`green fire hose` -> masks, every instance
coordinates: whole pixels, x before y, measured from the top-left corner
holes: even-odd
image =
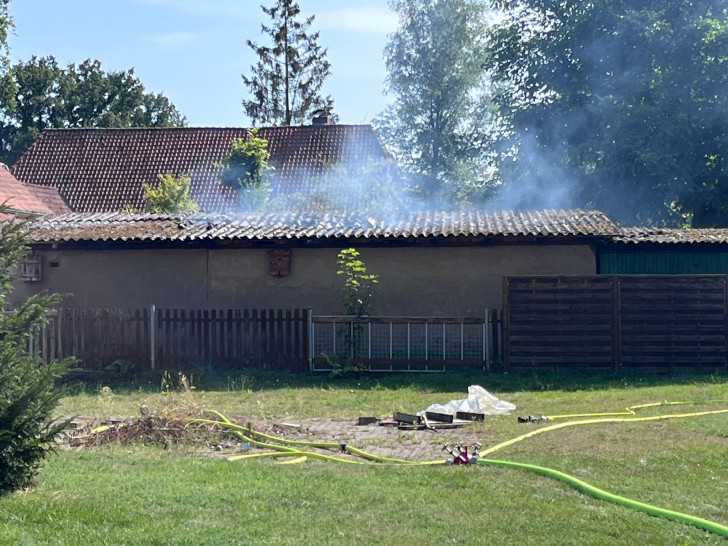
[[[210,411],[220,419],[190,419],[190,422],[216,425],[229,430],[239,438],[255,446],[273,450],[268,452],[247,454],[228,457],[229,461],[268,457],[278,458],[295,457],[298,462],[308,458],[353,464],[366,464],[365,462],[327,455],[289,446],[304,446],[310,448],[337,449],[373,462],[385,464],[428,466],[444,464],[441,460],[431,461],[415,461],[385,457],[371,454],[343,443],[293,440],[277,437],[234,424],[220,412]],[[576,477],[555,469],[519,462],[478,457],[477,464],[509,467],[523,469],[561,481],[594,498],[611,502],[656,516],[688,524],[728,538],[728,526],[709,520],[644,503],[614,494],[594,486]],[[635,410],[650,407],[691,404],[691,402],[660,402],[632,406],[621,412],[549,416],[547,420],[578,417],[595,417],[560,423],[537,429],[480,451],[482,457],[536,435],[568,427],[591,424],[652,421],[728,413],[727,409],[644,417],[635,417]]]

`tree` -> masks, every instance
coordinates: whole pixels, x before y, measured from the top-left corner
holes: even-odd
[[[0,103],[0,155],[7,164],[13,163],[37,137],[46,128],[91,127],[108,127],[185,126],[186,120],[165,96],[146,92],[143,85],[134,75],[133,70],[114,72],[104,72],[99,61],[89,59],[77,66],[73,63],[64,68],[59,67],[53,56],[39,58],[33,56],[30,61],[18,63],[11,67],[9,75],[9,100]]]
[[[342,291],[344,307],[347,315],[360,317],[368,315],[373,311],[376,293],[376,285],[379,281],[378,275],[369,273],[365,264],[360,257],[360,253],[354,248],[348,248],[340,251],[337,257],[337,263],[340,269],[336,271],[338,275],[344,275],[345,279]]]
[[[144,183],[143,188],[144,193],[143,197],[146,204],[146,208],[148,212],[157,213],[172,213],[170,214],[193,212],[198,210],[198,206],[189,194],[191,180],[189,176],[182,174],[176,177],[171,174],[159,174],[157,187]]]
[[[410,177],[422,197],[428,199],[465,201],[481,199],[486,195],[493,177],[488,151],[490,140],[490,105],[484,92],[485,72],[482,65],[485,52],[485,14],[483,4],[476,0],[389,0],[390,7],[399,14],[399,25],[385,49],[387,72],[386,89],[396,100],[375,122],[384,142]]]
[[[63,394],[62,390],[55,387],[55,382],[66,373],[71,361],[54,361],[44,364],[28,351],[28,341],[46,321],[46,311],[62,299],[57,295],[39,294],[30,297],[17,308],[11,308],[5,299],[11,290],[18,262],[27,251],[28,240],[21,223],[14,221],[2,221],[0,225],[0,350],[0,495],[30,485],[42,460],[51,451],[53,438],[68,425],[68,421],[53,421],[53,412]],[[7,208],[0,205],[0,213],[5,213]]]
[[[237,138],[233,140],[231,150],[227,155],[223,157],[218,165],[221,169],[220,184],[233,188],[238,192],[240,209],[245,210],[260,209],[266,202],[271,191],[268,173],[271,168],[267,165],[270,156],[267,140],[259,137],[257,128],[249,130],[247,139]]]
[[[8,70],[9,64],[8,53],[9,51],[7,43],[8,32],[13,29],[13,22],[8,12],[8,8],[9,0],[0,0],[0,105],[12,105],[14,100],[12,90],[13,90],[12,81]],[[0,162],[3,157],[2,150],[0,150]]]
[[[8,31],[13,28],[13,22],[8,11],[9,0],[0,0],[0,69],[4,68],[7,62],[7,58],[8,48],[7,43]]]
[[[492,0],[493,7],[502,10],[502,21],[492,29],[486,61],[497,84],[495,97],[505,128],[512,136],[503,146],[502,175],[506,183],[506,193],[530,193],[532,201],[544,202],[553,192],[563,196],[561,205],[599,208],[617,220],[627,223],[668,223],[698,226],[728,225],[728,124],[728,98],[723,91],[728,81],[728,19],[723,1],[693,2],[682,0],[670,3],[654,0],[589,2],[545,0]],[[529,191],[535,181],[538,192]]]
[[[292,0],[277,0],[270,8],[260,7],[271,20],[271,26],[261,25],[261,32],[270,38],[271,46],[259,45],[248,39],[246,43],[256,54],[258,61],[251,69],[251,76],[241,75],[252,97],[242,103],[246,114],[252,121],[253,125],[304,125],[314,111],[321,110],[330,115],[333,105],[333,98],[321,96],[321,90],[324,82],[330,74],[330,64],[326,58],[327,51],[318,44],[319,33],[308,34],[315,15],[302,20],[299,5]]]

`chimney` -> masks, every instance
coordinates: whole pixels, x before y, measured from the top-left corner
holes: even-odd
[[[322,109],[319,109],[313,112],[312,125],[315,126],[327,125],[331,124],[331,120],[326,111]]]

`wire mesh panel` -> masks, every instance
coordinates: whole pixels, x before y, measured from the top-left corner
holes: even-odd
[[[317,368],[316,364],[328,363],[332,356],[355,359],[372,370],[372,363],[377,363],[376,369],[380,369],[383,364],[393,370],[396,363],[400,369],[427,369],[428,362],[442,365],[446,363],[478,363],[486,365],[490,357],[488,351],[486,319],[381,317],[312,316],[314,337],[312,345],[313,351],[311,358],[313,370],[329,368]]]

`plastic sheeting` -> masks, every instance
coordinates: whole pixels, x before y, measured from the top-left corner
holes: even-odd
[[[474,413],[481,413],[489,415],[500,414],[508,414],[517,408],[514,404],[499,399],[479,385],[473,385],[468,387],[468,395],[466,399],[454,400],[445,405],[437,404],[433,404],[425,410],[418,413],[419,416],[428,411],[433,412],[454,415],[459,411]]]

